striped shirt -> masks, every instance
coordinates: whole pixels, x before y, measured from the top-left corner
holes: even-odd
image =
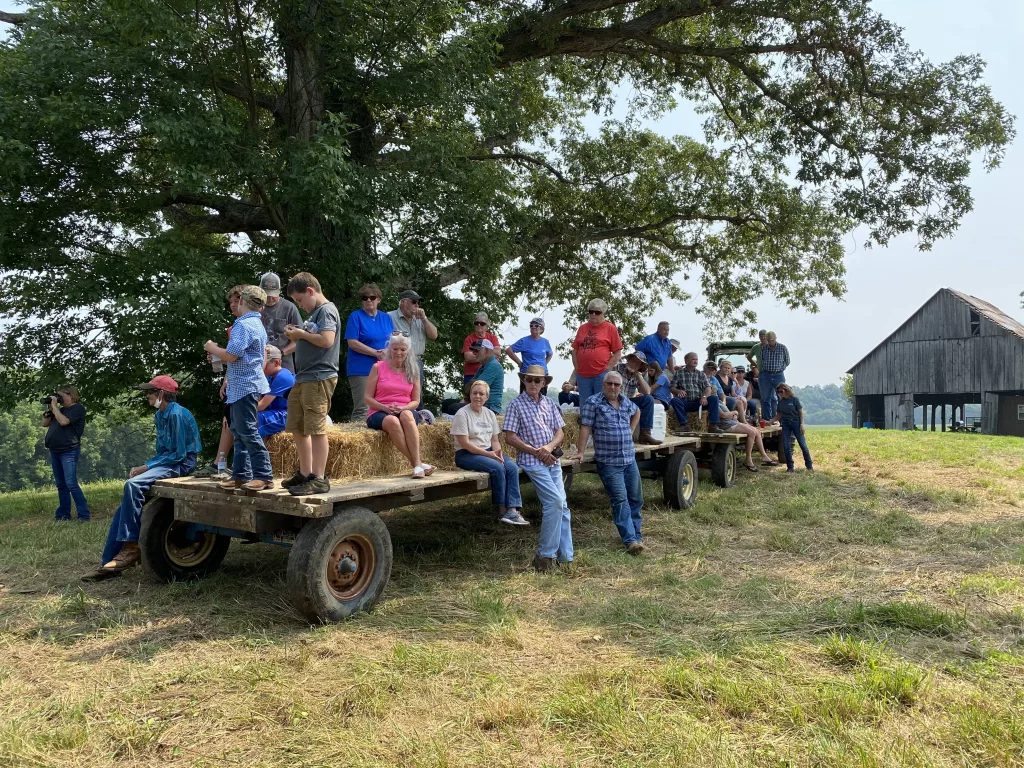
[[[539,402],[535,402],[528,394],[524,392],[511,401],[507,407],[502,426],[504,431],[513,432],[524,442],[531,447],[538,448],[551,442],[556,431],[564,426],[564,421],[554,401],[544,395],[540,397]],[[543,462],[535,456],[521,452],[516,456],[516,463],[521,467],[544,466]]]
[[[580,414],[580,425],[592,428],[595,457],[596,463],[617,466],[625,466],[635,461],[635,452],[630,424],[631,415],[638,411],[638,407],[629,399],[622,394],[618,395],[620,405],[616,408],[602,393],[591,396],[582,406]]]
[[[760,372],[773,373],[781,373],[790,365],[790,358],[788,350],[786,346],[777,342],[773,350],[767,343],[762,346],[760,353]]]
[[[230,404],[250,394],[257,394],[261,396],[269,392],[269,384],[263,371],[265,347],[267,343],[267,336],[260,312],[249,312],[237,319],[231,328],[230,337],[226,351],[237,357],[236,361],[227,363],[227,379],[226,402]]]
[[[690,401],[699,400],[705,396],[705,389],[712,386],[710,381],[706,374],[700,369],[689,370],[685,367],[676,369],[672,382],[672,388],[685,390],[685,400]]]

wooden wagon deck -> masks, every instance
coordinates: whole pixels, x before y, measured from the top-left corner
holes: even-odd
[[[673,431],[669,437],[684,437],[697,439],[700,444],[739,444],[745,442],[747,435],[739,433],[719,433],[684,431]],[[770,425],[759,429],[763,439],[781,434],[781,425]]]

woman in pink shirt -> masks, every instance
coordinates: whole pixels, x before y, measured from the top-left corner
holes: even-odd
[[[394,332],[386,349],[384,359],[373,365],[368,376],[364,398],[369,411],[366,423],[369,428],[385,431],[397,449],[406,457],[413,469],[412,477],[421,478],[431,474],[436,468],[421,461],[418,426],[422,419],[416,409],[420,399],[421,388],[418,364],[415,355],[411,354],[409,335],[403,332]]]

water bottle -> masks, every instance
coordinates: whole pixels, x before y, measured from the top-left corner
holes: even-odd
[[[224,368],[223,361],[219,357],[215,355],[211,355],[211,363],[212,369],[214,373],[222,373]]]
[[[218,452],[216,460],[216,465],[218,472],[222,473],[226,471],[227,467],[226,456],[226,452]]]

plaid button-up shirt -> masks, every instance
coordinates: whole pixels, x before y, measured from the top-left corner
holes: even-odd
[[[591,397],[581,406],[580,417],[581,426],[591,427],[593,436],[595,459],[597,463],[618,466],[625,466],[635,460],[635,452],[630,425],[630,418],[639,408],[624,395],[618,394],[620,407],[616,408],[601,392]]]
[[[766,343],[762,345],[760,353],[760,372],[767,373],[781,373],[790,365],[790,358],[788,350],[786,346],[780,343],[776,342],[774,350]]]
[[[684,367],[676,369],[672,382],[671,387],[675,389],[681,389],[685,390],[685,400],[690,401],[699,400],[704,396],[705,388],[712,386],[710,380],[704,372],[698,368],[691,371]]]
[[[528,394],[524,392],[511,401],[507,407],[503,420],[502,429],[514,433],[524,442],[532,447],[538,448],[551,442],[556,431],[564,426],[564,421],[554,401],[544,395],[540,397],[539,402],[535,402]],[[515,461],[520,467],[543,466],[543,462],[538,458],[530,454],[519,452]]]
[[[627,363],[624,361],[617,364],[614,370],[619,373],[622,378],[623,384],[621,393],[630,399],[637,396],[638,392],[638,384],[636,379],[630,374]]]
[[[262,323],[261,315],[257,312],[248,312],[236,320],[231,329],[230,339],[225,350],[238,357],[236,361],[227,363],[227,377],[226,402],[230,404],[247,395],[254,394],[263,395],[269,393],[269,384],[263,371],[265,347],[267,343],[267,335]]]

